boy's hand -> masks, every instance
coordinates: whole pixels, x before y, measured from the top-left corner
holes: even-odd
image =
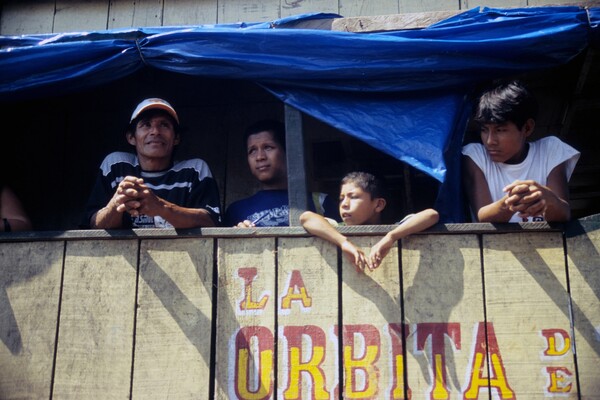
[[[386,235],[372,247],[370,253],[370,268],[375,269],[379,267],[382,261],[386,256],[389,252],[391,248],[395,241],[388,235]]]
[[[355,267],[357,272],[363,272],[366,266],[367,268],[372,269],[370,264],[367,259],[364,253],[348,240],[345,240],[340,247],[341,247],[342,251],[346,256],[349,260],[349,261],[353,263]]]
[[[507,194],[505,204],[512,213],[518,212],[520,217],[526,218],[532,216],[543,216],[546,210],[547,198],[553,193],[546,187],[533,180],[526,180],[524,181],[516,181],[504,188],[504,190]]]
[[[252,222],[248,220],[244,220],[244,221],[238,223],[235,227],[240,228],[248,228],[255,227],[255,224]]]

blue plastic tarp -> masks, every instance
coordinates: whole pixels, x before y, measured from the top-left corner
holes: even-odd
[[[261,85],[287,104],[315,117],[430,175],[444,184],[446,200],[450,192],[457,196],[460,145],[470,109],[469,96],[474,86],[490,79],[554,67],[567,63],[590,46],[598,46],[600,9],[561,6],[519,9],[475,8],[424,29],[371,33],[352,33],[335,31],[285,28],[307,19],[334,17],[327,14],[303,15],[267,23],[148,28],[49,35],[0,37],[0,101],[50,96],[84,89],[124,77],[142,68],[148,67],[195,76],[249,80]],[[459,221],[463,211],[456,201],[446,201],[452,204],[441,211],[446,222]]]

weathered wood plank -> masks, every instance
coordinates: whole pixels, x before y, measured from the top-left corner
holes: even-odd
[[[333,19],[331,30],[363,33],[369,32],[386,31],[404,29],[415,29],[424,28],[432,24],[456,15],[462,11],[437,11],[439,12],[416,13],[390,15],[351,17],[347,18]]]
[[[338,0],[280,0],[280,17],[285,17],[300,14],[316,12],[327,13],[339,13]]]
[[[404,293],[404,316],[406,327],[409,331],[406,337],[406,343],[408,387],[414,398],[461,398],[466,379],[470,378],[470,362],[476,337],[472,334],[484,320],[483,293],[479,244],[476,235],[445,235],[441,236],[412,236],[402,240],[402,266]],[[471,398],[487,399],[487,393],[475,393]]]
[[[313,237],[309,238],[280,238],[278,246],[278,313],[277,317],[278,331],[278,396],[285,398],[340,398],[338,382],[338,343],[337,336],[338,314],[338,271],[336,247],[323,240]]]
[[[100,398],[105,399],[122,399],[130,396],[136,280],[138,242],[133,240],[107,242],[85,241],[68,243],[65,260],[62,297],[53,394],[54,398],[69,399]]]
[[[571,349],[570,314],[569,296],[567,291],[565,261],[562,237],[560,233],[536,234],[532,233],[497,236],[483,235],[483,256],[486,304],[488,327],[488,357],[492,357],[491,372],[497,379],[491,383],[493,393],[502,393],[503,398],[509,398],[511,393],[522,398],[539,398],[552,395],[559,395],[568,398],[578,398],[575,380],[575,369],[573,353]]]
[[[397,14],[399,11],[398,0],[339,0],[339,14],[345,17],[366,16],[376,15]]]
[[[54,18],[53,32],[58,33],[63,32],[103,30],[107,29],[107,24],[109,9],[109,3],[105,0],[94,0],[83,2],[77,2],[66,0],[57,0]]]
[[[141,242],[138,297],[133,384],[133,399],[209,398],[211,339],[213,258],[213,239],[166,240],[145,240]]]
[[[421,29],[461,13],[468,9],[480,6],[496,7],[500,8],[523,7],[527,6],[527,0],[494,0],[483,3],[462,0],[462,5],[459,9],[455,0],[435,1],[423,1],[401,0],[399,6],[399,14],[389,15],[374,15],[364,14],[360,16],[345,16],[345,18],[336,18],[331,21],[331,30],[354,32],[368,32],[389,31],[405,29]],[[563,4],[586,6],[596,3],[596,0],[588,2],[564,2]],[[530,0],[529,5],[548,5],[555,4],[544,0],[534,4]]]
[[[399,13],[413,13],[420,12],[441,11],[454,10],[459,9],[460,5],[458,1],[454,0],[399,0]]]
[[[42,0],[40,1],[26,3],[22,2],[5,2],[1,5],[0,24],[0,35],[17,35],[47,33],[51,33],[54,19],[55,0]]]
[[[462,5],[461,8],[468,9],[481,6],[482,7],[510,8],[511,7],[523,7],[527,6],[527,0],[488,0],[484,1],[474,0],[461,0]]]
[[[108,28],[111,29],[133,27],[156,26],[162,26],[163,16],[163,0],[112,0],[110,3],[110,8],[108,16]]]
[[[163,26],[180,25],[192,25],[213,24],[217,24],[217,0],[205,0],[201,1],[193,0],[164,0]]]
[[[216,399],[244,398],[251,399],[272,398],[274,391],[275,367],[275,308],[276,304],[275,291],[275,240],[267,238],[259,239],[224,239],[218,241],[218,267],[219,271],[216,352]]]
[[[527,0],[489,0],[485,1],[477,0],[461,0],[461,8],[465,10],[475,7],[495,7],[500,8],[519,7],[523,7],[527,6]]]
[[[550,1],[546,0],[527,0],[527,6],[540,6],[563,5],[576,5],[586,7],[597,7],[600,3],[596,0],[586,0],[575,2],[572,0],[554,0]]]
[[[28,243],[0,243],[0,399],[49,398],[51,386],[59,303],[64,244],[60,242],[32,242]]]
[[[347,398],[402,398],[404,394],[404,356],[402,350],[402,325],[399,263],[397,247],[394,247],[376,270],[359,273],[344,256],[342,260],[342,303],[344,379],[343,384]],[[370,248],[382,237],[352,238],[352,242],[361,247],[368,256]]]
[[[582,231],[577,235],[567,238],[569,277],[574,318],[575,342],[577,353],[577,368],[582,399],[600,399],[600,382],[598,368],[600,364],[600,234],[599,225],[595,228],[587,231]]]
[[[252,22],[262,22],[274,20],[280,18],[279,4],[279,0],[265,0],[260,2],[249,0],[230,0],[218,3],[218,11],[217,18],[219,23]]]

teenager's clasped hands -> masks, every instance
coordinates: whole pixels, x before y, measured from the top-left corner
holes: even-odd
[[[554,193],[547,187],[542,185],[535,181],[531,180],[517,180],[504,188],[503,191],[507,194],[503,204],[513,213],[519,213],[520,217],[524,218],[544,215],[547,207],[547,204],[551,197],[556,197]]]

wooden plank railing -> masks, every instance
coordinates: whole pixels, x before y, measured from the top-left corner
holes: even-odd
[[[304,398],[486,398],[491,391],[493,398],[597,398],[599,392],[600,336],[600,222],[576,221],[563,229],[540,226],[445,225],[400,241],[378,270],[359,275],[335,247],[296,228],[243,230],[223,229],[183,232],[162,231],[33,233],[0,236],[0,399],[31,398],[65,399],[112,398],[150,399],[211,398],[223,399]],[[366,251],[389,227],[347,231]]]

